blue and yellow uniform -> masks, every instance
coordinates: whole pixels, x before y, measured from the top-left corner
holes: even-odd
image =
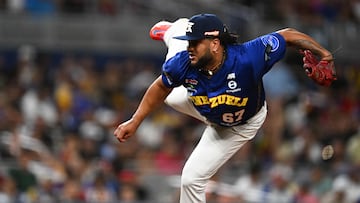
[[[271,33],[242,44],[234,45],[228,45],[226,48],[226,58],[221,68],[215,74],[210,77],[190,65],[189,55],[187,51],[183,51],[178,53],[164,63],[162,77],[163,83],[170,88],[182,85],[187,89],[190,98],[195,108],[210,122],[223,126],[233,126],[246,123],[247,120],[255,115],[264,104],[265,98],[265,94],[262,82],[263,75],[269,71],[274,64],[284,57],[286,49],[286,43],[283,37],[277,33]]]

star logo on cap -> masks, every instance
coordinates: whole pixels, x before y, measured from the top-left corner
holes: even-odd
[[[188,22],[186,29],[186,32],[188,32],[192,33],[192,26],[195,24],[192,22]]]

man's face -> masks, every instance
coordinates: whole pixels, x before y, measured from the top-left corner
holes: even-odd
[[[188,49],[189,57],[191,64],[191,66],[196,67],[194,68],[204,69],[214,63],[214,59],[213,55],[210,50],[211,45],[213,39],[203,39],[199,40],[190,40],[189,42]]]

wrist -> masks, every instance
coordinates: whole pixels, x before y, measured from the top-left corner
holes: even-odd
[[[138,126],[139,126],[143,119],[138,116],[135,114],[131,117],[132,124],[133,123]]]
[[[334,61],[334,58],[332,54],[328,54],[324,56],[322,56],[321,60],[324,61]]]

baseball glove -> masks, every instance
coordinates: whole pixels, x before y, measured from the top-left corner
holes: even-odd
[[[334,63],[333,61],[321,60],[319,61],[310,50],[306,50],[301,52],[304,56],[303,57],[303,63],[304,61],[303,67],[308,77],[315,81],[318,84],[324,86],[330,86],[333,81],[337,79],[336,76],[335,68]]]

